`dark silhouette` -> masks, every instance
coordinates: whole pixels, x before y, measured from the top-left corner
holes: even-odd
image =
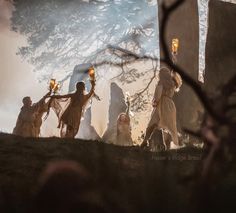
[[[81,117],[83,113],[85,105],[92,96],[94,94],[95,82],[96,81],[91,81],[91,85],[92,85],[91,89],[89,93],[85,95],[84,93],[85,91],[85,86],[84,82],[78,82],[76,85],[76,92],[65,95],[54,95],[51,97],[53,103],[53,99],[58,99],[60,102],[60,99],[67,99],[68,101],[68,106],[66,106],[64,111],[61,114],[61,116],[59,115],[60,113],[58,113],[59,117],[59,126],[57,127],[61,128],[61,137],[74,138],[78,132],[79,130]],[[66,128],[66,132],[64,134],[63,129]],[[50,106],[55,107],[56,106],[54,103],[54,106],[52,105]]]
[[[92,212],[96,212],[100,213],[105,212],[104,208],[104,204],[101,197],[98,192],[88,172],[78,163],[74,161],[59,161],[57,162],[49,163],[45,170],[43,172],[40,178],[40,183],[38,193],[36,194],[35,201],[33,207],[33,212],[42,213],[65,213]]]
[[[45,99],[48,98],[51,92],[48,92],[39,102],[32,104],[32,101],[30,97],[24,97],[22,101],[23,103],[23,107],[22,107],[17,119],[16,125],[13,131],[13,134],[25,137],[39,137],[40,132],[40,128],[42,124],[42,118],[43,114],[45,111]]]

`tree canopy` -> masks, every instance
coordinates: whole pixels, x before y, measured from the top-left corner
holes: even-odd
[[[12,29],[27,37],[27,45],[19,48],[18,54],[35,67],[35,71],[40,71],[42,79],[48,78],[52,73],[59,72],[65,73],[65,76],[72,72],[73,68],[76,64],[87,63],[92,63],[98,60],[103,60],[108,57],[110,61],[112,58],[106,51],[107,45],[115,45],[132,51],[142,55],[158,55],[157,15],[157,9],[155,1],[149,0],[40,0],[13,0],[15,8],[12,18]]]

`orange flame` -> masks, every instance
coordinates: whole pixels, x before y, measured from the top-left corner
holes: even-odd
[[[56,83],[53,90],[54,90],[54,93],[58,91],[60,88],[60,84],[58,83]]]
[[[60,84],[58,83],[56,83],[56,79],[51,79],[49,85],[49,90],[54,92],[55,94],[60,88]]]
[[[177,54],[178,53],[179,43],[179,39],[175,38],[176,39],[172,39],[172,52],[173,54]]]
[[[95,80],[95,71],[93,67],[92,66],[89,70],[88,74],[89,74],[91,80]]]
[[[49,89],[52,90],[54,89],[56,83],[56,79],[51,79],[50,82]]]

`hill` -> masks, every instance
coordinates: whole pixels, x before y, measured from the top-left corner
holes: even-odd
[[[0,205],[5,212],[27,212],[28,208],[32,204],[32,199],[37,192],[39,176],[49,162],[61,160],[72,160],[80,163],[88,171],[107,204],[107,208],[112,210],[112,212],[194,212],[198,206],[198,202],[194,202],[197,183],[197,173],[203,152],[201,149],[193,148],[186,148],[165,152],[153,153],[143,150],[138,147],[121,147],[96,141],[85,141],[76,139],[72,140],[55,138],[23,138],[11,135],[4,134],[0,134],[0,194],[2,198]],[[208,200],[214,200],[214,206],[217,209],[231,206],[232,196],[235,195],[236,183],[235,165],[229,174],[225,175],[225,179],[219,187],[214,190],[213,197]]]

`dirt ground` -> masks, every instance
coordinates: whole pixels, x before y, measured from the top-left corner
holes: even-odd
[[[197,212],[202,207],[198,201],[198,173],[203,155],[203,150],[196,148],[184,148],[177,150],[173,150],[166,152],[151,153],[138,147],[120,147],[96,141],[68,140],[56,138],[25,139],[20,137],[4,134],[0,134],[0,212],[29,212],[29,206],[32,206],[32,201],[36,195],[39,187],[39,177],[46,166],[49,162],[61,160],[72,160],[78,162],[87,169],[94,182],[99,193],[104,201],[104,208],[109,212]],[[221,211],[227,209],[231,210],[234,205],[234,200],[236,193],[236,169],[233,157],[229,172],[222,171],[224,177],[218,183],[207,196],[206,209]]]

